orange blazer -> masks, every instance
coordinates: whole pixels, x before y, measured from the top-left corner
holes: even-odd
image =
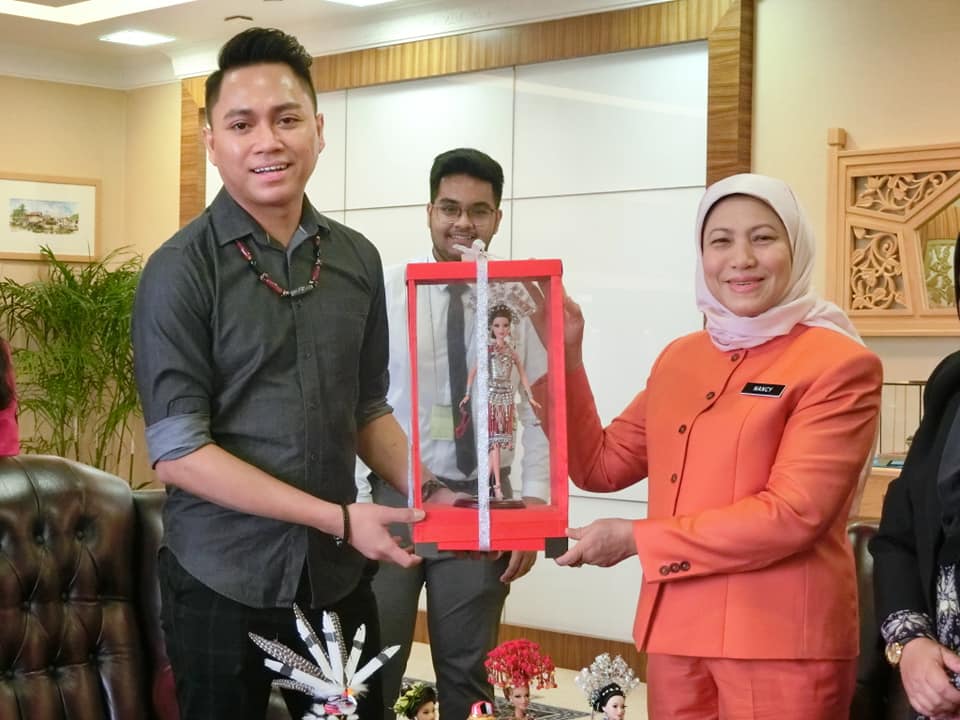
[[[652,653],[749,659],[835,659],[856,657],[858,650],[858,617],[854,562],[845,529],[849,509],[875,436],[882,375],[877,355],[836,331],[797,325],[791,333],[754,348],[722,353],[704,331],[680,338],[666,348],[653,367],[646,387],[606,429],[602,428],[584,370],[568,376],[568,429],[571,477],[579,488],[608,493],[649,478],[648,519],[634,521],[634,538],[644,574],[633,633],[638,647]]]

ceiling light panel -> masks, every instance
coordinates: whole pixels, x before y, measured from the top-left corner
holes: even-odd
[[[148,32],[136,30],[122,30],[99,37],[99,40],[107,42],[144,47],[157,45],[174,41],[174,37]]]
[[[0,0],[0,14],[13,15],[38,20],[75,25],[82,25],[114,18],[188,3],[197,0],[85,0],[57,7],[50,6],[45,2],[41,4],[19,0]]]
[[[395,0],[327,0],[327,2],[358,7],[362,7],[385,4]]]
[[[60,7],[73,4],[84,1],[85,0],[22,0],[23,2],[52,7]]]

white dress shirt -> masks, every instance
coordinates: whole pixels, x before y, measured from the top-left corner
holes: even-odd
[[[453,417],[450,407],[457,405],[461,398],[450,398],[446,332],[449,295],[445,285],[418,285],[417,323],[420,448],[421,461],[435,476],[456,480],[469,479],[457,468],[455,440],[438,437],[430,423],[434,414]],[[406,264],[390,266],[384,270],[389,332],[389,361],[390,383],[387,399],[409,439],[411,409],[410,386],[410,365],[407,312]],[[520,437],[521,454],[520,495],[549,500],[549,443],[525,393],[521,393],[517,416],[522,426]],[[511,325],[511,338],[531,385],[548,369],[546,352],[529,320],[525,318]],[[472,368],[476,363],[474,336],[475,312],[466,296],[464,300],[467,365]],[[369,499],[369,485],[366,479],[369,470],[358,459],[357,482],[361,499]],[[501,467],[512,466],[514,451],[501,450]],[[515,388],[519,386],[519,372],[515,366],[512,379]],[[434,262],[433,257],[424,257],[411,262]]]

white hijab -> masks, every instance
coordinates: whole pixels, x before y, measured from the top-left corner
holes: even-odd
[[[700,203],[698,211],[695,239],[698,259],[695,282],[697,307],[706,316],[706,329],[716,347],[723,351],[756,347],[776,337],[787,334],[798,324],[828,328],[862,342],[848,317],[838,306],[817,297],[811,289],[810,278],[813,268],[815,248],[813,234],[803,211],[789,186],[781,180],[754,174],[738,174],[721,180],[708,187]],[[702,236],[704,222],[711,208],[724,197],[737,194],[754,197],[768,204],[780,218],[787,231],[792,251],[792,265],[790,281],[786,294],[779,303],[758,316],[744,317],[735,314],[718,301],[707,287],[704,276],[702,254]]]

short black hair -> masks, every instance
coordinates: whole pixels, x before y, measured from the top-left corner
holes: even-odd
[[[461,174],[466,175],[491,184],[496,207],[500,206],[504,181],[503,169],[500,164],[488,155],[478,150],[471,148],[457,148],[440,154],[434,160],[430,174],[430,201],[435,202],[439,189],[439,184],[444,177]]]
[[[277,63],[287,65],[301,82],[310,97],[316,112],[316,92],[310,71],[313,59],[308,52],[295,37],[275,28],[263,28],[255,27],[246,30],[234,36],[223,45],[218,56],[218,69],[207,78],[205,88],[205,112],[209,124],[212,108],[217,102],[224,74],[231,69],[266,63]]]

